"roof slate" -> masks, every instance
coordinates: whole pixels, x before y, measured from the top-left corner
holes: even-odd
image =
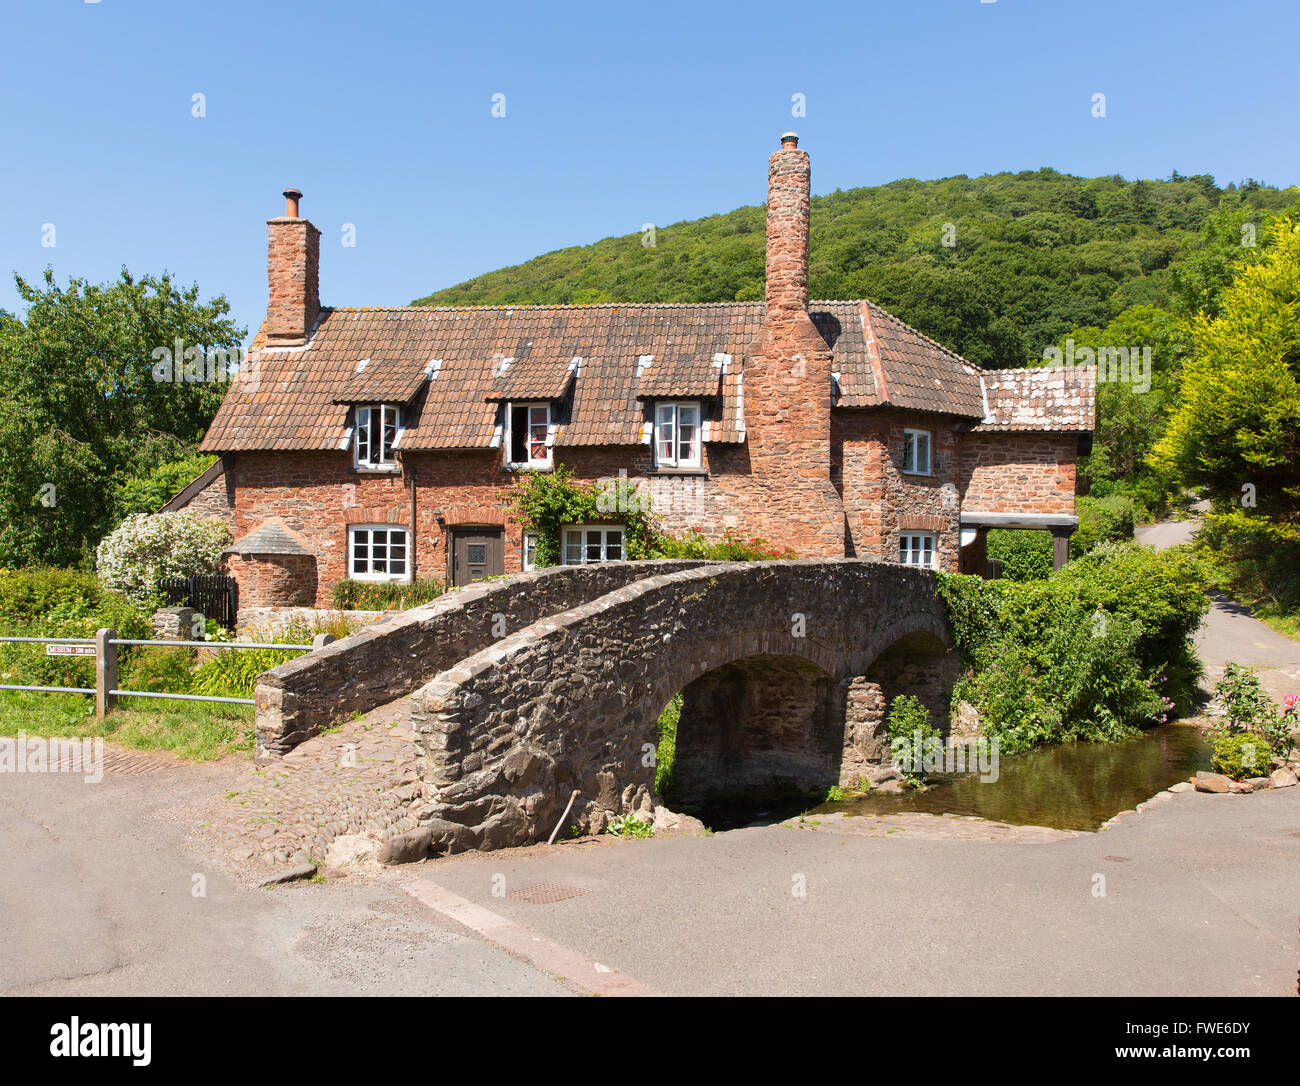
[[[984,371],[989,413],[983,422],[974,428],[976,432],[1017,431],[1089,432],[1095,428],[1095,367],[1044,367]]]

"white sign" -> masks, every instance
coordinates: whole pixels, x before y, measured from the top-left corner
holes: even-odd
[[[81,656],[94,657],[96,653],[95,645],[65,644],[45,644],[45,654],[51,656]]]

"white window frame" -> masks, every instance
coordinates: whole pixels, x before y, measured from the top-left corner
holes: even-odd
[[[920,568],[937,569],[938,540],[935,532],[902,531],[899,537],[899,564]],[[929,562],[924,561],[927,548],[929,552]]]
[[[547,401],[521,401],[505,403],[504,444],[504,458],[505,466],[512,469],[531,470],[549,469],[552,465],[552,455],[551,438],[554,421],[554,416],[551,403]],[[516,409],[527,409],[530,427],[538,424],[533,421],[533,410],[544,410],[546,415],[545,457],[540,459],[532,457],[530,447],[528,459],[521,461],[512,461],[513,435],[513,417]],[[531,446],[532,442],[528,441],[526,445]]]
[[[627,532],[624,524],[567,524],[561,527],[560,538],[561,562],[566,565],[592,564],[601,562],[626,559]],[[593,557],[589,555],[589,533],[599,533],[599,557]],[[614,558],[609,557],[609,535],[612,531],[619,534],[618,554]],[[575,534],[579,537],[575,543],[570,537]],[[576,546],[577,552],[571,549]]]
[[[394,454],[403,432],[402,420],[403,412],[399,404],[380,404],[360,405],[355,408],[353,441],[354,467],[363,470],[376,470],[395,471],[398,467]],[[361,435],[363,424],[363,414],[368,435],[372,433],[376,412],[381,430],[381,439],[380,443],[381,459],[377,461],[362,458]],[[393,419],[393,439],[387,448],[388,458],[383,459],[382,433],[389,413]]]
[[[536,549],[538,538],[538,533],[532,532],[523,533],[521,544],[521,570],[525,572],[532,571],[538,568],[536,564]]]
[[[406,525],[395,524],[352,524],[347,526],[347,542],[346,565],[348,579],[359,581],[386,582],[392,581],[409,582],[411,578],[410,553],[410,532]],[[391,533],[402,532],[402,570],[399,574],[388,570],[377,572],[373,570],[374,563],[375,533],[381,531],[390,533],[383,545],[385,549],[385,563],[391,565]],[[362,573],[355,572],[354,565],[357,543],[358,533],[366,533],[366,571]]]
[[[699,401],[656,401],[654,411],[654,425],[653,444],[656,467],[677,468],[697,468],[702,466],[702,410]],[[683,409],[693,410],[695,415],[693,437],[687,457],[681,457],[680,440],[680,416]],[[662,438],[665,427],[671,428],[669,439],[672,455],[664,456],[662,448]]]
[[[906,428],[904,432],[903,453],[901,464],[901,469],[903,473],[927,476],[932,475],[932,460],[933,448],[932,433],[927,430]],[[923,469],[917,462],[917,438],[924,438],[925,460]],[[912,465],[908,467],[909,438],[911,439]]]

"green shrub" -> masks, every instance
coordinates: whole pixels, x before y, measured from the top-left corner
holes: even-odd
[[[711,540],[705,537],[701,531],[691,529],[684,536],[677,538],[660,534],[655,537],[651,545],[649,557],[664,558],[685,558],[722,561],[758,561],[793,558],[797,555],[792,550],[779,550],[760,537],[744,536],[730,529],[726,529],[721,539]]]
[[[1046,578],[1054,571],[1053,538],[1049,532],[1041,530],[993,529],[987,533],[987,557],[1003,562],[1002,577],[1015,581],[1026,581]]]
[[[1136,519],[1136,510],[1133,498],[1126,494],[1115,494],[1107,497],[1083,496],[1076,498],[1076,511],[1080,523],[1070,539],[1070,558],[1078,558],[1087,553],[1100,543],[1115,542],[1125,542],[1133,539]]]
[[[103,592],[98,579],[92,572],[54,567],[31,567],[12,570],[0,570],[0,627],[11,636],[22,636],[21,631],[60,604],[83,603],[92,608],[98,605]]]
[[[187,694],[194,693],[192,688],[197,652],[194,648],[176,648],[172,649],[141,647],[129,666],[119,668],[119,683],[121,688],[151,692]]]
[[[683,702],[683,694],[679,690],[669,701],[659,716],[657,726],[659,739],[656,757],[655,792],[660,795],[666,795],[671,788],[673,767],[675,760],[675,747],[677,731]]]
[[[1001,750],[1009,754],[1052,741],[1121,739],[1145,725],[1192,707],[1200,667],[1191,640],[1207,608],[1200,564],[1183,548],[1160,552],[1132,544],[1103,543],[1045,580],[991,582],[961,575],[939,574],[938,592],[945,604],[955,644],[971,674],[963,687],[978,709],[987,732],[999,737]]]
[[[641,819],[632,814],[616,816],[610,820],[606,828],[607,833],[627,838],[644,839],[652,837],[654,832],[652,823]]]
[[[1251,777],[1266,775],[1271,767],[1274,750],[1265,737],[1255,732],[1233,732],[1219,735],[1215,743],[1211,764],[1213,769],[1236,780]]]
[[[1293,615],[1300,601],[1300,527],[1279,523],[1261,515],[1237,510],[1229,513],[1207,515],[1196,539],[1197,550],[1211,567],[1217,584],[1236,598],[1252,606],[1263,606],[1271,615],[1284,616]]]
[[[70,591],[63,600],[37,616],[8,628],[7,635],[59,638],[92,638],[99,628],[113,628],[122,639],[147,639],[153,636],[150,624],[151,610],[118,593],[101,591],[78,597]],[[0,643],[0,670],[10,682],[25,685],[63,686],[89,688],[95,686],[95,662],[93,657],[47,656],[41,644]],[[119,649],[119,673],[127,672],[144,649],[128,646]]]
[[[441,580],[429,578],[408,582],[368,582],[345,579],[336,583],[331,590],[331,599],[333,606],[342,610],[404,610],[437,598],[447,590]]]
[[[893,764],[910,781],[919,782],[923,776],[923,762],[928,741],[941,741],[941,733],[932,725],[930,711],[913,695],[898,695],[890,703],[887,715],[887,731]]]

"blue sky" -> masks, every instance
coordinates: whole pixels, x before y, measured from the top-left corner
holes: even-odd
[[[124,264],[136,274],[169,270],[207,295],[226,293],[240,322],[254,331],[265,308],[265,219],[282,212],[285,186],[304,190],[303,212],[322,229],[322,299],[327,305],[395,304],[549,250],[764,201],[767,156],[791,127],[812,156],[814,193],[890,181],[1049,167],[1085,175],[1165,177],[1173,170],[1284,185],[1300,182],[1300,151],[1293,136],[1300,76],[1293,58],[1293,0],[901,0],[842,3],[431,3],[368,1],[9,0],[0,23],[0,85],[7,108],[0,185],[0,307],[19,309],[10,273],[110,280]],[[1095,93],[1106,94],[1106,117],[1091,116]],[[791,117],[794,94],[806,97],[806,117]],[[356,247],[342,246],[344,223],[355,224]],[[55,225],[55,247],[41,246],[46,222]],[[495,94],[505,94],[505,117],[491,115]],[[193,117],[194,94],[204,94],[206,117]]]

